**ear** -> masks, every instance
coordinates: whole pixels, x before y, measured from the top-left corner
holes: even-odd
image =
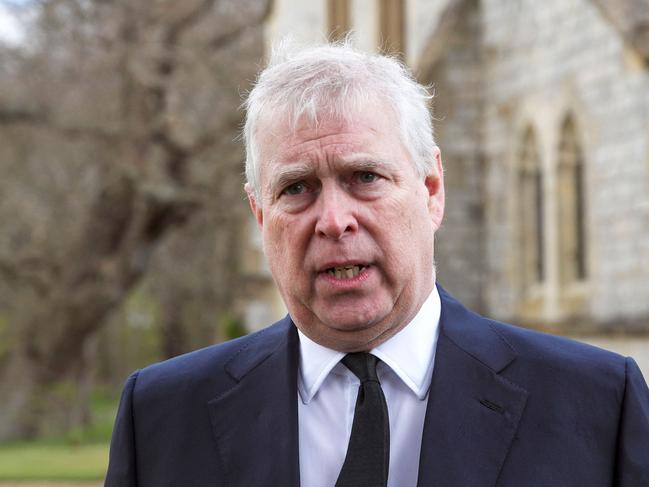
[[[247,183],[243,186],[246,192],[250,207],[260,229],[263,228],[263,212],[261,206],[257,202],[254,191],[251,187],[249,183]]]
[[[436,146],[434,152],[433,169],[431,174],[427,175],[424,182],[428,192],[428,207],[436,231],[440,227],[444,216],[445,198],[441,152]]]

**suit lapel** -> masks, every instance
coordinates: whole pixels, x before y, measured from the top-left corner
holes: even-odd
[[[238,383],[208,403],[214,436],[218,444],[225,472],[231,486],[276,485],[299,487],[298,437],[297,428],[297,399],[298,337],[293,325],[287,317],[279,326],[275,326],[261,332],[256,339],[237,352],[226,366],[226,370]]]
[[[515,352],[491,327],[488,321],[469,312],[439,288],[442,301],[440,332],[424,427],[419,468],[419,486],[440,485],[447,487],[493,487],[515,435],[527,398],[527,391],[498,374],[515,359]],[[226,371],[236,382],[235,386],[223,392],[208,403],[214,434],[229,483],[233,487],[265,485],[299,486],[297,399],[298,339],[294,326],[288,317],[278,325],[265,330],[235,354],[226,366]]]
[[[527,399],[527,392],[498,373],[515,359],[515,352],[490,326],[489,321],[469,312],[441,289],[442,307],[440,330],[423,434],[418,486],[439,485],[446,487],[494,487],[512,442]]]

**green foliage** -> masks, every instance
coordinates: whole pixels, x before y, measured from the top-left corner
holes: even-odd
[[[161,359],[160,351],[162,338],[159,327],[161,310],[159,304],[144,285],[140,285],[130,294],[123,307],[120,339],[122,360],[127,364],[125,374]]]
[[[82,430],[82,443],[109,443],[112,433],[113,425],[117,410],[118,403],[118,399],[106,392],[102,391],[95,391],[91,397],[92,423]]]
[[[229,314],[225,314],[221,319],[219,324],[222,330],[224,330],[224,335],[226,340],[234,339],[244,335],[248,333],[246,329],[239,319]]]
[[[71,446],[80,445],[108,444],[111,438],[113,425],[117,410],[117,400],[104,392],[94,392],[91,398],[91,402],[92,420],[90,424],[84,427],[76,427],[68,431],[64,438],[66,444]]]
[[[159,305],[147,290],[145,286],[140,285],[130,293],[124,306],[126,312],[125,316],[127,323],[130,328],[143,330],[153,328],[156,322],[160,320],[160,312]]]
[[[11,347],[12,343],[9,331],[9,321],[7,317],[1,314],[0,315],[0,360],[8,353]]]
[[[72,446],[65,444],[31,442],[29,443],[17,443],[0,446],[0,481],[33,481],[48,480],[67,481],[98,480],[103,479],[106,471],[108,459],[108,444],[101,444]]]
[[[79,399],[79,386],[76,382],[67,380],[60,380],[55,382],[49,387],[47,396],[48,400],[54,400],[64,404],[71,404]]]
[[[0,444],[0,481],[69,481],[102,480],[107,468],[109,444],[118,401],[106,392],[98,390],[91,395],[92,424],[83,428],[75,428],[62,437],[56,438],[43,438],[35,441]]]

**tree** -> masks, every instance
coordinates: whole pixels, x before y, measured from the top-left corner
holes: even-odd
[[[0,303],[0,334],[8,345],[0,349],[0,439],[24,438],[79,424],[86,419],[87,350],[92,338],[147,271],[154,251],[171,235],[192,227],[188,222],[210,211],[228,233],[241,224],[241,150],[233,141],[241,120],[239,93],[253,77],[262,52],[261,24],[269,9],[267,0],[139,0],[44,0],[37,4],[25,46],[3,49],[0,77],[0,172],[0,223],[4,229],[0,238],[0,289],[8,293]],[[235,276],[237,260],[226,254],[221,264],[227,275]]]

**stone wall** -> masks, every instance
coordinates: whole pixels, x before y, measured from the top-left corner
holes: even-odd
[[[565,332],[622,329],[636,331],[649,330],[649,90],[648,48],[637,33],[638,20],[649,18],[649,8],[642,14],[646,0],[622,0],[635,9],[609,8],[617,3],[605,0],[443,0],[436,2],[414,0],[407,2],[406,35],[406,58],[422,80],[435,86],[436,135],[444,159],[447,194],[447,214],[435,246],[439,281],[470,307],[502,319]],[[557,167],[561,126],[568,115],[574,120],[585,163],[585,211],[587,280],[560,286],[559,233]],[[543,259],[546,266],[545,279],[531,290],[522,290],[520,275],[519,203],[516,173],[523,134],[530,129],[534,131],[543,172]],[[277,0],[267,29],[269,43],[289,33],[299,40],[313,42],[326,38],[326,1],[308,2],[308,6],[294,0]],[[352,1],[351,18],[358,45],[368,50],[377,45],[375,1]]]
[[[478,311],[484,311],[483,290],[486,284],[485,252],[483,174],[483,152],[480,133],[483,122],[483,93],[480,70],[482,63],[480,12],[477,0],[464,3],[454,14],[456,22],[451,32],[443,40],[439,39],[432,42],[443,42],[445,47],[444,53],[431,69],[420,75],[421,81],[433,86],[435,95],[434,102],[435,134],[442,151],[446,194],[446,211],[443,225],[437,235],[435,251],[438,281],[465,304]]]
[[[538,320],[564,329],[576,318],[590,326],[607,327],[619,323],[632,328],[647,328],[649,318],[649,252],[649,71],[636,51],[624,42],[620,33],[595,4],[586,0],[551,0],[541,3],[525,0],[484,0],[482,21],[483,41],[487,61],[484,65],[485,107],[484,141],[487,161],[486,202],[487,257],[489,286],[485,297],[490,313],[506,319],[515,318],[522,295],[516,287],[515,208],[512,173],[516,163],[516,149],[524,130],[531,126],[536,131],[545,177],[544,186],[546,226],[544,251],[549,274],[540,291],[541,305]],[[569,290],[558,285],[557,231],[560,224],[556,217],[556,169],[561,122],[567,114],[573,114],[582,143],[586,165],[586,211],[588,279]]]

